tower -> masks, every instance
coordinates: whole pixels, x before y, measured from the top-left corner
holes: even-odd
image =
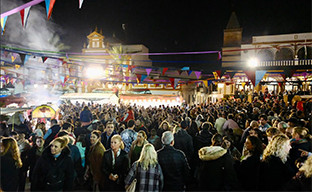
[[[234,67],[238,65],[240,65],[240,51],[232,51],[226,52],[229,50],[238,50],[241,48],[242,34],[242,27],[241,29],[237,18],[236,13],[233,11],[230,17],[228,24],[227,25],[225,30],[224,28],[224,35],[222,51],[222,67]]]

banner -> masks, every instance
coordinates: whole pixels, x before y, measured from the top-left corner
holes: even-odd
[[[255,78],[255,86],[257,86],[260,81],[261,81],[265,74],[266,74],[267,70],[258,70],[260,71],[256,71]]]
[[[32,6],[29,7],[24,9],[20,11],[21,19],[23,28],[24,27],[26,27],[27,22],[29,15],[29,11],[31,7]]]
[[[1,25],[1,34],[3,34],[5,26],[7,20],[7,16],[5,17],[1,17],[1,21],[0,19]]]
[[[53,8],[54,5],[56,0],[45,0],[46,10],[48,19],[50,19]]]
[[[254,86],[255,86],[255,71],[244,71],[244,72],[247,76],[250,81],[251,81]]]
[[[194,71],[194,72],[196,76],[198,80],[201,74],[201,72],[199,71]]]
[[[147,76],[149,76],[149,75],[152,70],[151,68],[147,68],[145,69],[147,73]]]
[[[161,68],[162,75],[166,74],[164,73],[169,69],[167,68]]]

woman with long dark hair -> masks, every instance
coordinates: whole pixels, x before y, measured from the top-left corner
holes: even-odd
[[[18,180],[18,176],[19,170],[22,166],[22,161],[20,157],[20,154],[18,146],[16,140],[10,137],[5,137],[1,139],[0,144],[0,151],[1,157],[0,155],[1,169],[1,176],[0,191],[17,191],[19,183]]]

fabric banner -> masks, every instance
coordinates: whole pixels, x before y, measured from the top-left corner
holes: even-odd
[[[79,0],[79,9],[81,9],[83,2],[83,0]]]
[[[197,79],[199,79],[201,74],[201,71],[194,71],[195,75],[196,75]]]
[[[141,81],[141,76],[143,75],[139,74],[136,74],[138,83],[142,82]]]
[[[125,80],[128,81],[130,77],[129,76],[125,76]]]
[[[164,73],[169,69],[167,68],[161,68],[162,75],[166,74]]]
[[[170,82],[172,87],[174,88],[175,78],[169,78]]]
[[[183,71],[181,70],[177,70],[179,75],[181,75]]]
[[[29,2],[18,7],[4,13],[2,13],[0,17],[3,18],[10,15],[17,13],[26,8],[40,3],[44,1],[45,0],[32,0],[34,1]]]
[[[1,34],[3,34],[3,33],[7,19],[7,15],[6,17],[1,17]]]
[[[46,10],[48,19],[50,19],[53,8],[56,0],[45,0]]]
[[[139,82],[143,82],[147,77],[147,75],[141,75],[141,81]]]
[[[261,81],[265,74],[266,74],[267,70],[258,70],[260,71],[256,71],[255,76],[255,86],[257,86],[260,81]]]
[[[244,86],[245,88],[246,83],[247,82],[243,82],[241,83],[243,88]]]
[[[29,15],[29,11],[31,7],[32,6],[29,7],[24,9],[20,11],[21,19],[23,28],[24,27],[26,27],[27,22]]]
[[[286,68],[285,70],[284,68],[285,80],[287,78],[291,78],[295,72],[297,70],[291,69]]]
[[[208,80],[203,80],[203,85],[204,83],[205,87],[208,87]]]
[[[152,70],[151,68],[147,68],[145,69],[147,73],[147,76],[149,76],[149,75]]]
[[[180,70],[186,71],[190,70],[190,67],[184,67]]]
[[[186,73],[188,73],[188,76],[190,76],[192,72],[192,70],[190,70]]]
[[[254,86],[255,86],[255,71],[253,70],[251,71],[244,71],[244,72],[247,76],[250,81],[251,81]]]

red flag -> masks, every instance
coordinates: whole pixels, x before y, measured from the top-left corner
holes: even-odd
[[[244,72],[247,76],[249,80],[251,80],[252,83],[255,87],[255,71],[253,70],[251,71],[244,71]]]
[[[169,69],[167,68],[162,68],[162,75],[166,74],[164,73]]]

